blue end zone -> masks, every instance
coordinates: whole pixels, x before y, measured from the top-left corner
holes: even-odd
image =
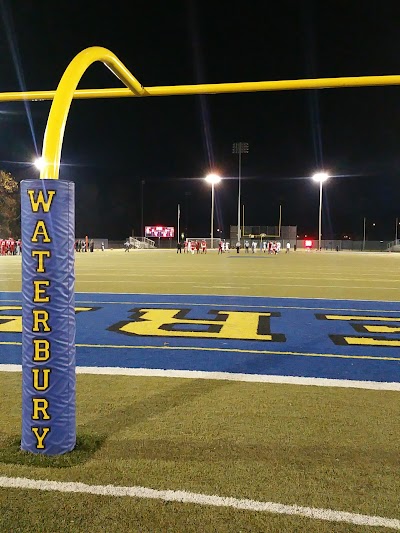
[[[400,382],[400,303],[392,302],[298,299],[290,298],[238,297],[184,295],[80,294],[76,294],[77,327],[77,366],[85,366],[193,370],[254,374],[333,378],[339,379]],[[0,293],[0,364],[21,364],[21,295],[17,293]]]

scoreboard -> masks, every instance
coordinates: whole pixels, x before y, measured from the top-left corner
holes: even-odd
[[[149,238],[155,237],[160,238],[158,237],[165,238],[173,238],[174,236],[174,227],[158,226],[145,226],[145,236]]]

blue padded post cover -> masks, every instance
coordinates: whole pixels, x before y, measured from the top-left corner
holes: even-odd
[[[75,238],[74,195],[74,183],[52,179],[34,179],[21,181],[22,264],[22,318],[23,322],[22,343],[22,430],[21,449],[30,452],[51,455],[58,455],[71,451],[76,443],[76,404],[75,349],[74,242]]]

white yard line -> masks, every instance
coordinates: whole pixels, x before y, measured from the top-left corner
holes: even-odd
[[[84,304],[97,305],[114,304],[131,306],[134,305],[161,305],[178,306],[187,305],[201,307],[218,307],[222,309],[228,308],[251,309],[287,309],[300,310],[344,312],[381,313],[391,313],[400,314],[400,307],[394,310],[380,309],[371,309],[349,308],[293,306],[276,305],[271,303],[267,305],[254,304],[252,305],[234,304],[222,302],[200,303],[193,301],[182,301],[178,302],[172,301],[144,301],[133,298],[129,301],[99,300],[76,300],[76,304]],[[22,310],[22,303],[21,299],[0,299],[0,304],[6,302],[18,303]],[[127,293],[119,293],[123,295],[129,295],[133,297],[141,296],[148,296],[152,294],[146,293],[133,294]],[[261,297],[267,300],[276,299],[274,300],[285,299],[281,297]],[[197,296],[186,294],[176,296],[193,297]],[[92,293],[95,294],[112,294],[117,297],[119,294],[109,293]],[[398,304],[398,302],[383,301],[381,303],[387,303]],[[228,298],[233,298],[229,296],[217,295],[217,297]],[[370,303],[375,301],[363,300],[358,301]],[[358,302],[353,300],[338,300],[341,301],[347,301]],[[234,288],[249,288],[247,287],[239,287],[235,286]],[[245,296],[241,296],[238,298],[250,298]],[[319,298],[314,298],[311,300],[322,300]],[[87,293],[76,293],[78,295]],[[153,296],[160,296],[157,293]],[[165,295],[170,298],[172,295]],[[231,287],[222,287],[225,288],[233,288]]]
[[[329,297],[308,297],[286,296],[268,296],[252,295],[234,295],[228,297],[238,297],[242,299],[271,299],[294,300],[324,300],[358,302],[390,303],[398,303],[398,300],[382,300],[360,299],[333,298]],[[116,296],[120,295],[137,296],[141,296],[145,295],[162,297],[160,296],[176,297],[180,296],[203,297],[226,297],[226,295],[205,294],[197,295],[199,294],[181,293],[162,293],[162,294],[151,292],[119,292],[119,293],[104,291],[90,291],[92,292],[75,291],[76,295],[90,295],[94,294],[101,295],[111,295]],[[0,292],[0,297],[2,292],[21,294],[21,291],[12,291],[9,290]],[[22,301],[22,298],[18,301]]]
[[[92,367],[76,366],[76,374],[103,375],[117,375],[143,377],[153,377],[176,378],[198,379],[221,380],[244,382],[302,385],[330,387],[351,388],[373,390],[395,391],[400,392],[400,383],[394,382],[379,382],[306,377],[249,374],[221,372],[196,371],[135,368],[111,367]],[[22,372],[22,365],[10,364],[0,364],[0,372]]]
[[[400,531],[400,520],[327,509],[307,507],[246,499],[242,499],[182,491],[166,490],[159,490],[138,486],[91,485],[77,482],[64,482],[13,477],[0,477],[0,488],[25,489],[60,492],[65,493],[91,494],[95,495],[159,500],[171,502],[187,503],[217,507],[222,507],[259,512],[266,512],[285,515],[294,515],[332,522],[340,522],[366,526],[385,527]]]

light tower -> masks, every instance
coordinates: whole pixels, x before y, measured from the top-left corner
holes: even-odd
[[[240,219],[241,207],[241,166],[242,154],[247,154],[249,151],[249,144],[246,142],[235,142],[232,146],[232,153],[238,154],[238,217],[237,234],[237,238],[240,243],[241,236],[241,223]]]

